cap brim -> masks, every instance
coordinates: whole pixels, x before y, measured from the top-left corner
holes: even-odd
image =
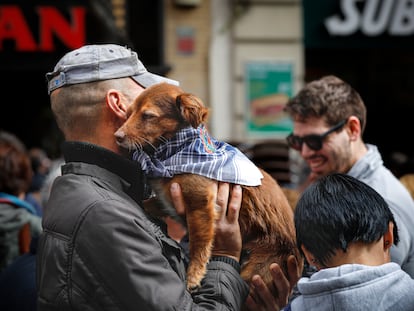
[[[139,75],[132,76],[131,78],[132,78],[139,84],[145,88],[147,88],[153,85],[165,82],[166,83],[175,85],[179,86],[179,82],[175,80],[166,78],[149,72],[146,72]]]

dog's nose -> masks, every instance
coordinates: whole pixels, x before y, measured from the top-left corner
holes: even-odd
[[[125,139],[125,135],[124,131],[123,131],[120,129],[119,129],[114,133],[116,134],[114,134],[118,143],[122,143],[124,140]]]

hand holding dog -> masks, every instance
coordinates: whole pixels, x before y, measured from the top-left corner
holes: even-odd
[[[220,183],[218,187],[217,198],[217,204],[216,208],[219,213],[219,217],[216,221],[214,247],[212,251],[212,256],[226,256],[234,259],[239,263],[242,247],[242,240],[240,228],[238,220],[239,218],[239,212],[241,207],[242,195],[242,188],[238,185],[234,185],[231,190],[229,183]],[[230,194],[230,200],[228,199]]]
[[[252,278],[250,294],[246,300],[246,305],[249,310],[253,311],[278,311],[288,304],[288,299],[294,287],[301,275],[296,258],[292,254],[288,259],[287,263],[288,267],[288,279],[283,273],[280,267],[277,263],[273,263],[270,267],[274,285],[278,290],[279,295],[277,299],[273,296],[259,275],[254,275]],[[257,297],[256,302],[253,297]]]
[[[181,190],[181,189],[178,183],[172,183],[171,186],[170,191],[173,203],[174,206],[177,212],[177,214],[181,216],[185,214],[185,205]]]
[[[242,190],[240,186],[235,184],[230,191],[230,185],[227,183],[219,183],[217,190],[217,203],[216,208],[220,215],[216,221],[216,226],[214,246],[212,252],[212,256],[227,256],[239,261],[242,247],[242,241],[240,229],[238,221],[242,197]],[[170,191],[174,206],[180,216],[185,213],[185,205],[179,184],[173,182]]]

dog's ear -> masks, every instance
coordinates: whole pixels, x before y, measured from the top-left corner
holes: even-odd
[[[196,128],[201,124],[206,122],[208,117],[208,108],[206,108],[201,100],[197,97],[192,94],[187,93],[183,93],[176,97],[176,102],[177,106],[181,112],[182,117],[193,127]]]

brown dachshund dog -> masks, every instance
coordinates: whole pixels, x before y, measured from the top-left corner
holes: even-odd
[[[260,186],[242,186],[243,194],[239,220],[243,243],[241,263],[241,277],[249,283],[253,274],[259,274],[277,297],[277,290],[273,285],[269,267],[271,263],[275,262],[279,264],[287,275],[287,259],[292,253],[295,257],[301,270],[303,266],[303,261],[296,244],[292,209],[277,182],[266,172],[260,170],[263,176]],[[128,119],[115,135],[119,145],[132,151],[145,152],[150,155],[161,145],[168,144],[169,140],[181,130],[190,127],[197,128],[207,121],[208,111],[200,99],[193,95],[185,92],[177,86],[162,83],[151,87],[142,92],[128,109]],[[154,205],[149,205],[145,208],[155,216],[173,215],[176,210],[172,207],[169,189],[172,182],[177,182],[181,187],[186,207],[186,215],[185,220],[189,236],[189,245],[190,261],[187,272],[187,288],[192,290],[198,287],[205,274],[214,241],[214,232],[216,196],[213,186],[218,180],[195,174],[186,173],[175,175],[169,178],[151,178],[151,184],[159,202],[162,201],[162,207]]]

